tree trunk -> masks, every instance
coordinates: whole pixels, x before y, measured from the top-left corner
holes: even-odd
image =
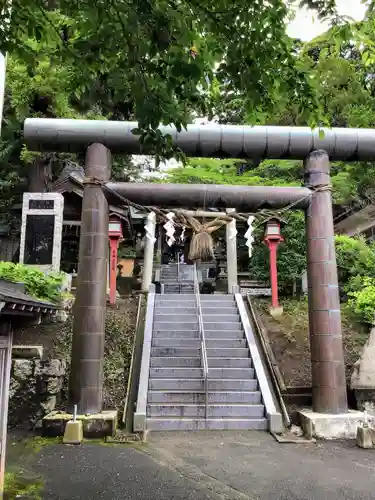
[[[51,162],[42,158],[38,157],[30,168],[29,175],[29,192],[39,193],[51,191],[52,183],[52,169]]]

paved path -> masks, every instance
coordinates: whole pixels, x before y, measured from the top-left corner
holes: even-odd
[[[43,498],[47,500],[114,500],[121,499],[138,500],[347,500],[375,500],[375,452],[357,449],[353,443],[279,444],[267,433],[222,433],[210,432],[206,433],[158,434],[150,435],[149,443],[143,446],[108,446],[96,444],[87,444],[77,447],[54,445],[42,447],[32,468],[43,476],[45,481],[45,494]]]
[[[198,481],[201,485],[205,484],[213,490],[219,499],[266,500],[366,500],[375,499],[375,451],[358,449],[353,442],[319,442],[315,444],[279,444],[267,433],[245,432],[243,433],[205,433],[190,435],[188,433],[156,435],[150,440],[149,453],[156,457],[163,457],[165,462]]]

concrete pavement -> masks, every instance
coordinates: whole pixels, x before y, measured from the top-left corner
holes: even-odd
[[[278,444],[269,434],[260,432],[201,432],[197,433],[179,433],[151,434],[147,444],[134,446],[89,444],[73,447],[54,444],[43,447],[37,454],[30,465],[33,471],[43,477],[45,486],[43,499],[52,500],[115,500],[119,499],[140,500],[351,500],[375,500],[375,451],[357,449],[354,443],[320,442],[316,444]]]

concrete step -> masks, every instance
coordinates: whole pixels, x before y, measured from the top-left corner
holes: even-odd
[[[232,324],[233,323],[237,325],[237,323],[241,324],[239,318],[239,314],[237,313],[230,313],[230,314],[221,312],[220,308],[216,310],[216,313],[212,314],[207,314],[203,309],[202,313],[204,324],[211,322],[220,323],[218,322],[227,324],[228,323]]]
[[[164,291],[168,290],[168,293],[190,294],[194,295],[194,287],[188,286],[190,285],[186,285],[180,284],[182,285],[165,285],[164,287]]]
[[[194,288],[187,285],[179,285],[165,284],[164,287],[164,294],[187,294],[194,294]]]
[[[147,416],[152,417],[178,417],[182,418],[186,417],[201,418],[205,417],[205,404],[182,404],[170,403],[158,404],[154,403],[147,405]],[[259,418],[264,417],[264,405],[260,404],[256,405],[236,404],[210,404],[207,408],[207,416],[211,418]]]
[[[153,367],[184,367],[199,368],[202,366],[202,362],[201,357],[172,357],[163,356],[159,357],[151,357],[150,366]]]
[[[152,347],[151,353],[151,357],[161,357],[165,356],[170,357],[200,357],[200,347],[194,348],[174,347],[170,348],[166,347]],[[249,358],[249,350],[246,348],[208,348],[207,351],[207,357],[224,358]]]
[[[181,297],[185,297],[183,299],[171,301],[167,300],[163,300],[163,299],[155,301],[155,311],[157,307],[158,308],[171,308],[177,311],[182,311],[186,308],[191,309],[196,309],[196,302],[194,294],[188,296],[192,298],[189,300],[186,299],[186,295],[181,295]],[[169,297],[169,293],[164,295],[161,295],[161,297]]]
[[[155,307],[155,315],[165,314],[168,315],[172,314],[177,315],[183,314],[196,315],[197,313],[197,308],[195,305],[190,306],[182,305],[183,306],[177,308],[171,305],[157,304]]]
[[[165,317],[160,318],[160,315],[155,315],[154,322],[154,331],[169,331],[185,329],[194,330],[198,330],[198,317],[187,315],[182,316],[177,314],[175,315],[170,315],[171,319],[167,321]],[[208,331],[214,331],[243,332],[242,325],[239,321],[232,321],[228,322],[224,321],[218,322],[207,321],[206,318],[203,318],[203,324],[205,332]]]
[[[153,334],[153,338],[161,338],[159,337],[168,338],[178,338],[197,339],[201,338],[199,336],[198,327],[194,328],[196,329],[192,328],[191,330],[177,330],[171,331],[173,330],[164,331],[166,330],[160,331],[154,331]]]
[[[242,331],[242,325],[240,321],[228,321],[230,322],[222,321],[208,321],[204,318],[203,324],[205,330],[225,330],[232,331],[236,330],[238,331]]]
[[[220,296],[211,294],[200,294],[200,298],[202,303],[209,303],[222,304],[222,305],[226,304],[233,305],[231,304],[236,304],[235,298],[231,295],[224,295]]]
[[[200,351],[200,347],[193,348],[177,347],[152,347],[151,352],[151,359],[154,357],[161,357],[165,356],[170,357],[195,357],[200,358],[201,354]]]
[[[212,307],[208,306],[205,304],[201,304],[202,314],[205,315],[209,314],[210,315],[215,315],[218,313],[221,315],[232,315],[234,314],[238,316],[238,311],[236,307],[234,306],[223,306],[221,305],[217,307]]]
[[[164,391],[176,390],[177,391],[205,391],[205,382],[203,378],[199,379],[185,379],[156,378],[149,380],[149,390]],[[208,379],[208,391],[230,391],[234,393],[244,391],[257,391],[258,387],[258,383],[256,379],[249,379],[245,380],[241,379]]]
[[[208,365],[209,369],[214,368],[252,368],[252,363],[250,357],[234,358],[212,357],[208,357]]]
[[[212,294],[200,294],[200,298],[202,303],[207,303],[212,302],[216,304],[223,304],[223,305],[227,304],[231,305],[236,304],[235,298],[231,295],[227,295],[219,296]]]
[[[153,338],[152,343],[152,347],[184,347],[199,348],[201,343],[199,339],[189,338],[171,338],[158,336]],[[244,339],[238,339],[232,338],[228,339],[222,338],[210,338],[206,340],[206,348],[243,348],[247,347],[246,340]]]
[[[169,367],[169,368],[160,367],[156,368],[150,367],[149,374],[150,379],[155,378],[179,378],[177,379],[186,378],[197,379],[203,378],[203,372],[202,368]],[[253,379],[255,376],[255,371],[251,368],[209,368],[208,378],[213,379]]]
[[[181,279],[179,283],[177,279],[171,280],[167,280],[162,278],[160,281],[164,285],[165,289],[167,287],[169,288],[178,287],[190,289],[194,289],[194,284],[188,281],[182,280]]]
[[[160,312],[160,310],[156,310],[154,317],[154,322],[171,322],[175,321],[190,322],[197,321],[197,312],[196,310],[191,313],[180,313],[180,311],[175,311],[171,313],[165,314],[164,312]],[[203,318],[204,324],[207,322],[215,322],[232,323],[236,324],[239,323],[239,314],[207,314],[203,313]]]
[[[196,307],[196,299],[194,295],[188,294],[179,294],[179,299],[174,296],[174,294],[162,295],[164,294],[157,294],[155,297],[155,305],[162,307],[174,307],[172,308],[178,307],[182,308],[189,307],[187,308]],[[173,295],[173,300],[168,299]]]
[[[208,358],[249,358],[250,353],[248,348],[220,348],[215,347],[215,348],[206,348]]]
[[[173,391],[148,391],[148,403],[176,403],[205,404],[205,391],[187,391],[183,392],[179,390]],[[214,392],[208,392],[208,403],[224,403],[229,404],[234,403],[261,404],[261,395],[260,391],[216,391]]]
[[[157,301],[155,305],[155,309],[161,313],[169,314],[174,313],[178,310],[178,312],[183,314],[196,312],[197,308],[195,299],[188,303],[179,301],[177,301],[172,303],[168,302],[166,303]],[[225,306],[219,305],[215,308],[201,304],[202,313],[205,315],[214,315],[219,314],[223,316],[226,315],[238,315],[238,311],[236,306]]]
[[[206,340],[208,339],[215,338],[220,339],[218,338],[229,339],[244,339],[245,335],[243,331],[241,330],[209,330],[204,327],[204,332]]]
[[[198,331],[198,321],[190,319],[183,320],[167,321],[161,321],[156,318],[154,322],[153,329],[154,332],[166,331],[173,331],[181,329],[181,328]]]
[[[192,286],[194,286],[194,281],[190,279],[180,277],[180,279],[179,281],[177,276],[163,276],[162,274],[161,279],[164,284],[173,284],[171,285],[178,284],[184,284]]]
[[[169,357],[165,356],[157,357],[151,357],[150,367],[161,367],[165,368],[172,367],[181,367],[202,368],[202,360],[199,354],[199,357]],[[252,368],[252,363],[250,357],[234,358],[226,358],[208,357],[208,368]]]
[[[230,308],[236,311],[237,313],[237,307],[235,303],[230,302],[220,303],[222,302],[206,301],[201,301],[201,305],[202,309],[209,308],[217,310],[215,311],[219,311],[223,308]]]
[[[186,293],[184,298],[184,294],[169,294],[168,297],[164,297],[163,294],[157,294],[156,297],[156,301],[160,300],[167,301],[175,301],[180,302],[186,298],[189,299],[191,299],[191,295]]]
[[[159,312],[161,311],[155,311],[154,320],[154,322],[159,323],[165,322],[167,323],[177,321],[182,321],[183,323],[188,322],[186,323],[196,322],[197,320],[197,313],[195,310],[192,314],[186,313],[175,312],[167,314],[161,313]]]
[[[268,427],[268,423],[266,418],[242,419],[226,419],[220,418],[200,419],[178,418],[147,418],[147,429],[153,431],[188,431],[211,430],[261,430],[265,431]]]
[[[214,300],[218,302],[222,302],[229,301],[235,302],[235,299],[233,295],[231,294],[201,294],[200,296],[202,301],[210,300]]]

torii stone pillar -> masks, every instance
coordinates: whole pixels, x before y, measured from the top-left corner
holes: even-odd
[[[156,216],[154,212],[150,212],[147,216],[147,220],[145,226],[146,237],[145,239],[144,260],[142,280],[142,291],[148,291],[152,281],[153,264],[154,256],[154,247],[156,239],[155,237],[156,221]]]
[[[87,178],[84,188],[82,208],[76,300],[74,307],[73,335],[70,378],[69,385],[69,409],[77,405],[79,414],[91,414],[100,412],[102,408],[104,341],[106,302],[109,210],[107,200],[99,183],[109,179],[111,167],[111,157],[110,152],[104,145],[96,143],[87,147],[85,173]]]
[[[348,412],[344,356],[342,339],[340,306],[333,223],[329,157],[325,151],[319,150],[311,153],[305,160],[305,185],[315,190],[306,213],[307,259],[309,315],[309,330],[311,351],[313,410],[318,413],[337,414]]]
[[[227,275],[228,293],[231,294],[233,293],[233,287],[237,286],[237,236],[236,221],[234,218],[231,222],[227,223],[226,228],[226,241],[227,263]],[[235,212],[237,210],[233,209],[228,209],[226,210],[228,214]]]

